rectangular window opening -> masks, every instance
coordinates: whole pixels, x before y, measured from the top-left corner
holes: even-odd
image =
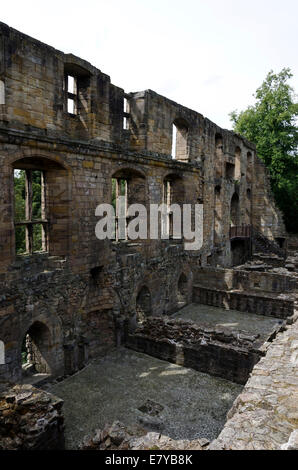
[[[78,114],[78,93],[77,78],[73,76],[65,74],[65,83],[64,87],[67,112],[74,115]]]
[[[170,207],[172,203],[172,194],[173,190],[171,181],[165,181],[164,184],[164,193],[163,195],[164,203],[167,207],[167,218],[164,224],[162,224],[162,231],[163,235],[169,236],[170,239],[173,238],[173,215],[171,211],[170,213]]]
[[[172,145],[171,154],[173,159],[176,159],[176,153],[177,135],[177,129],[174,123],[172,126]]]
[[[71,114],[75,114],[75,103],[73,99],[72,98],[68,98],[67,103],[67,112]]]
[[[226,178],[231,180],[235,179],[235,165],[228,162],[226,162]]]
[[[68,90],[67,88],[68,93],[76,94],[75,79],[73,76],[68,75],[67,79],[68,83]]]
[[[127,99],[128,98],[124,98],[123,103],[123,109],[124,115],[123,120],[123,129],[127,130],[128,128],[129,130],[129,119],[125,114],[128,114],[129,112],[129,103]]]
[[[116,217],[116,224],[114,232],[116,241],[123,240],[127,240],[127,227],[128,223],[127,210],[128,184],[127,180],[122,178],[112,178],[112,204],[114,208]],[[120,196],[125,198],[124,202],[124,206],[119,207],[119,202],[118,198]]]
[[[47,223],[45,211],[45,192],[44,175],[43,171],[35,170],[26,170],[14,169],[14,212],[15,234],[15,248],[17,254],[39,252],[47,250]]]
[[[25,212],[26,190],[26,179],[25,170],[20,170],[16,169],[14,172],[14,211],[15,221],[18,222],[25,220]]]

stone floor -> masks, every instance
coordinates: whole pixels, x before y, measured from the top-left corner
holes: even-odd
[[[194,439],[202,437],[212,440],[218,436],[226,420],[226,414],[243,387],[223,379],[213,377],[139,353],[121,348],[112,352],[104,358],[93,362],[80,372],[53,386],[48,390],[64,400],[63,410],[66,426],[66,445],[68,449],[75,449],[84,436],[89,435],[97,428],[101,428],[106,424],[118,420],[127,425],[139,424],[149,430],[156,431],[175,439]],[[155,404],[151,413],[145,412],[148,399]]]
[[[219,437],[211,446],[212,449],[264,450],[276,450],[293,447],[293,441],[297,441],[294,446],[298,451],[298,438],[297,434],[298,426],[298,321],[292,325],[284,332],[280,333],[268,349],[267,353],[254,368],[251,376],[229,414],[229,419]]]
[[[234,310],[226,310],[221,308],[200,304],[190,304],[171,316],[174,318],[186,320],[190,320],[205,328],[212,328],[217,327],[224,330],[234,330],[244,331],[250,334],[260,334],[260,338],[266,339],[274,329],[277,324],[283,321],[276,318],[266,317],[264,316],[241,312]]]

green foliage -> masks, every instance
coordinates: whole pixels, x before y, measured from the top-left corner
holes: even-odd
[[[257,90],[255,95],[256,101],[254,105],[239,113],[235,111],[230,114],[234,131],[256,144],[258,155],[269,169],[271,178],[271,185],[277,204],[284,214],[284,220],[288,231],[298,233],[298,155],[297,151],[298,137],[297,119],[298,113],[298,104],[295,100],[294,91],[287,82],[292,76],[290,69],[284,68],[278,75],[270,71],[262,85]]]
[[[16,223],[25,219],[25,170],[14,170],[14,196],[15,218]],[[15,233],[16,251],[17,254],[23,253],[26,251],[25,236],[25,227],[21,226],[16,227]]]
[[[41,219],[41,172],[39,171],[33,171],[32,174],[32,216],[33,220],[36,219]]]
[[[26,179],[25,170],[14,170],[14,191],[15,221],[18,222],[26,220],[25,204],[26,198]],[[32,171],[32,219],[34,220],[41,219],[41,171]],[[26,253],[25,230],[25,226],[17,226],[15,231],[16,251],[17,254]],[[40,251],[42,248],[42,226],[38,224],[33,226],[33,251]]]

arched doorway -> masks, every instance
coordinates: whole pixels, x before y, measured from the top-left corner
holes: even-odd
[[[36,373],[51,374],[51,366],[50,368],[51,360],[51,336],[50,331],[46,325],[36,320],[27,331],[23,339],[21,355],[23,371],[28,375],[34,374]]]
[[[140,290],[137,296],[136,301],[136,318],[138,323],[142,323],[146,318],[152,314],[151,295],[149,289],[145,286],[143,286]]]
[[[182,273],[179,278],[178,283],[177,297],[178,299],[178,306],[181,307],[187,304],[188,298],[188,280],[185,274],[183,273]]]

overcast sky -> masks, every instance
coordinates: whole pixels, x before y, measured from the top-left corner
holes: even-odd
[[[231,128],[228,114],[235,109],[241,110],[253,103],[253,94],[271,68],[277,73],[284,67],[290,67],[294,75],[292,83],[297,92],[298,62],[298,30],[297,26],[298,0],[100,0],[16,0],[6,1],[2,0],[0,14],[1,21],[64,52],[70,52],[83,58],[110,76],[113,83],[128,92],[151,89],[201,113],[222,127]]]

